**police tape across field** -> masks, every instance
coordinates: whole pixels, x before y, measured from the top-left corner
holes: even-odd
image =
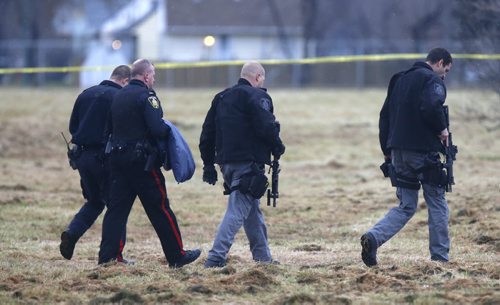
[[[390,54],[347,55],[293,59],[251,59],[257,60],[264,65],[308,64],[339,63],[367,61],[379,61],[410,60],[425,58],[426,54],[422,53],[394,53]],[[46,73],[64,73],[88,71],[109,71],[114,69],[114,66],[68,66],[64,67],[35,67],[13,68],[0,68],[0,74],[23,74]],[[230,66],[241,66],[248,60],[230,60],[228,61],[210,61],[188,62],[165,62],[155,63],[156,69],[204,68],[205,67]],[[500,60],[500,54],[452,54],[453,59],[486,60]]]

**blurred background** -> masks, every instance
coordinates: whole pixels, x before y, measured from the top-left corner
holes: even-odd
[[[115,0],[0,0],[0,68],[82,66],[113,66],[125,63],[129,64],[138,58],[147,58],[156,63],[262,59],[291,59],[346,55],[400,53],[426,53],[433,47],[444,47],[454,54],[467,53],[500,54],[500,0],[429,0],[409,1],[387,0]],[[355,61],[342,63],[286,64],[267,66],[266,84],[270,87],[385,87],[392,74],[411,65],[414,60],[390,60],[386,61]],[[221,87],[233,84],[239,75],[240,65],[225,65],[211,68],[192,68],[159,69],[156,87]],[[48,85],[89,87],[108,77],[111,70],[65,73],[20,73],[0,74],[0,83],[4,85],[46,86]],[[448,86],[500,88],[500,60],[473,60],[457,59],[447,82]]]

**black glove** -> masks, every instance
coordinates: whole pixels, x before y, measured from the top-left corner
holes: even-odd
[[[280,142],[279,145],[275,146],[272,151],[272,155],[278,160],[279,160],[280,156],[284,154],[285,150],[285,148],[284,144]]]
[[[214,186],[217,181],[217,172],[214,166],[212,165],[207,165],[203,167],[203,181]]]

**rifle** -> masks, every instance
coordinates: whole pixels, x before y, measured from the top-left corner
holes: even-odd
[[[271,189],[267,189],[267,205],[270,206],[271,200],[272,198],[273,203],[273,207],[276,207],[277,201],[279,197],[278,185],[280,168],[278,160],[275,156],[271,164],[270,171],[272,171],[271,177]]]
[[[79,153],[78,146],[76,146],[70,147],[70,142],[68,142],[63,132],[61,132],[61,134],[65,143],[67,147],[67,154],[70,167],[74,170],[78,169],[77,168],[76,159],[77,158]]]
[[[449,115],[448,106],[443,106],[443,110],[445,115],[446,125],[448,129],[449,134],[448,139],[448,143],[444,145],[446,161],[443,165],[444,170],[445,168],[447,179],[447,183],[445,187],[446,192],[452,192],[452,185],[455,184],[453,172],[453,163],[456,159],[456,154],[458,153],[458,149],[456,145],[453,145],[452,137],[452,133],[450,132],[449,121]]]

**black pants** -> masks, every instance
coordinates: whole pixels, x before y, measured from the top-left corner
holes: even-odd
[[[105,263],[115,258],[119,251],[121,233],[126,226],[127,220],[133,204],[138,195],[147,215],[159,238],[168,263],[175,263],[184,253],[181,235],[175,215],[170,208],[165,185],[165,179],[159,167],[148,172],[144,171],[145,160],[141,159],[137,160],[133,151],[113,151],[110,158],[111,177],[110,202],[104,218],[101,243],[99,255],[99,263]]]
[[[67,230],[71,236],[77,240],[91,227],[103,210],[106,205],[109,201],[109,170],[106,164],[102,158],[102,149],[98,148],[94,149],[84,150],[76,161],[81,179],[80,183],[82,190],[82,194],[86,201],[72,220],[68,226]],[[121,236],[121,249],[117,258],[121,259],[121,251],[125,245],[126,233],[124,230]]]

